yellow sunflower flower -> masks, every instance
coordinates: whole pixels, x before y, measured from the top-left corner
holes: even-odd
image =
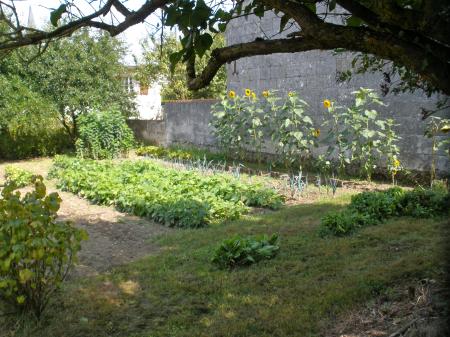
[[[399,160],[398,159],[394,159],[394,167],[396,168],[400,167],[401,164]]]
[[[253,99],[256,99],[256,93],[254,92],[252,92],[251,95]]]
[[[320,135],[320,129],[315,129],[314,131],[313,129],[312,135],[316,138],[318,138]]]
[[[325,108],[330,108],[331,106],[331,102],[327,99],[323,101],[323,104]]]
[[[266,90],[262,92],[262,94],[266,99],[269,95],[269,92],[270,91]]]
[[[248,97],[252,96],[251,95],[252,90],[251,92],[251,90],[247,88],[246,90],[245,88],[245,95]]]
[[[288,96],[291,97],[293,97],[295,94],[295,92],[290,91],[289,93],[288,91]]]
[[[233,99],[234,97],[235,99],[236,93],[232,90],[230,90],[228,94],[229,97]]]

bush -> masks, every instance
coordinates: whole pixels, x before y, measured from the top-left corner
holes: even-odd
[[[79,127],[79,137],[76,142],[76,147],[77,153],[81,158],[108,159],[116,158],[127,153],[134,146],[134,138],[133,133],[126,123],[126,119],[117,111],[112,110],[108,111],[96,111],[79,116],[77,120]]]
[[[224,240],[216,250],[215,249],[214,255],[211,261],[220,268],[224,269],[253,264],[265,259],[271,259],[276,255],[279,249],[278,240],[278,234],[273,234],[270,238],[265,235],[261,237],[253,238],[243,238],[239,236],[230,239]]]
[[[9,165],[5,167],[5,175],[6,183],[9,184],[15,184],[16,187],[24,187],[29,185],[32,184],[33,177],[32,173],[28,171],[15,166],[13,166]]]
[[[42,177],[33,178],[34,190],[21,197],[20,193],[14,191],[15,187],[9,184],[3,189],[0,200],[0,299],[23,311],[31,311],[39,318],[51,297],[64,280],[70,267],[76,259],[76,255],[80,248],[80,241],[87,238],[86,232],[73,227],[70,223],[56,221],[61,200],[57,193],[46,194],[46,188],[42,181]]]
[[[405,215],[422,218],[427,218],[436,216],[444,213],[450,211],[450,195],[446,190],[435,188],[429,189],[417,188],[405,194],[401,201],[399,206],[401,210],[402,215]]]
[[[352,197],[351,202],[347,209],[324,216],[321,221],[321,225],[319,231],[319,235],[324,236],[329,234],[337,236],[341,236],[349,234],[361,227],[379,224],[391,217],[400,216],[409,216],[427,218],[442,215],[449,212],[450,206],[450,195],[447,190],[442,188],[434,189],[428,189],[418,188],[411,191],[405,191],[397,187],[382,191],[364,192]]]
[[[41,125],[37,127],[34,133],[22,131],[16,133],[12,133],[7,130],[2,131],[0,125],[0,158],[10,160],[23,159],[37,157],[50,156],[67,152],[73,150],[73,145],[68,135],[63,128],[59,127],[41,126],[46,124],[48,122],[43,120]]]

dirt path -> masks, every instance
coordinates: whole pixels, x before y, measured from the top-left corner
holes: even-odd
[[[94,205],[74,194],[57,190],[54,181],[45,181],[49,192],[58,192],[62,199],[61,209],[58,213],[61,219],[72,221],[77,227],[85,229],[89,235],[89,240],[83,242],[81,251],[79,255],[79,263],[74,274],[81,275],[94,275],[108,270],[115,266],[121,265],[152,253],[158,250],[158,246],[148,242],[150,238],[169,232],[167,228],[148,220],[118,212],[112,207]],[[51,159],[45,158],[32,160],[6,163],[0,163],[0,183],[4,178],[4,166],[11,164],[15,165],[46,177],[51,165]]]

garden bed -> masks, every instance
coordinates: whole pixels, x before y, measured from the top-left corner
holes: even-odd
[[[115,206],[121,211],[150,218],[160,223],[173,227],[199,227],[220,221],[237,218],[248,211],[251,206],[277,209],[283,204],[284,198],[273,190],[256,183],[244,183],[226,174],[205,175],[197,171],[176,170],[161,166],[149,161],[120,161],[122,162],[84,160],[65,157],[57,157],[51,176],[59,180],[58,188],[75,193],[95,203]]]

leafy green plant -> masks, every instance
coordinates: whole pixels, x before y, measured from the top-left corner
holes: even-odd
[[[124,161],[120,163],[77,159],[60,156],[55,158],[54,166],[50,174],[59,180],[58,186],[64,190],[76,193],[98,204],[115,205],[119,210],[150,218],[160,223],[173,227],[189,227],[196,228],[227,219],[235,219],[247,211],[247,206],[265,207],[274,209],[278,208],[283,204],[284,198],[273,190],[264,187],[259,184],[247,184],[237,180],[227,174],[206,175],[196,171],[178,170],[160,166],[150,161]]]
[[[237,236],[233,237],[234,238],[224,240],[215,251],[212,259],[212,263],[223,269],[249,265],[267,259],[273,258],[279,250],[279,240],[277,234],[273,234],[270,238],[266,235],[254,238]]]
[[[446,188],[425,189],[419,188],[409,191],[405,191],[397,187],[382,191],[363,192],[352,197],[350,205],[344,211],[328,214],[322,218],[319,234],[324,237],[329,234],[337,236],[347,235],[364,226],[377,225],[392,217],[405,216],[410,216],[424,218],[428,218],[442,215],[448,213],[450,209],[450,194]]]
[[[318,144],[315,142],[320,135],[320,129],[315,129],[312,120],[306,113],[308,105],[304,100],[300,99],[295,92],[289,92],[282,106],[273,113],[273,120],[269,122],[272,124],[271,137],[275,144],[277,151],[286,167],[292,171],[294,165],[302,166],[306,160],[310,158],[313,146]]]
[[[15,185],[6,185],[2,192],[0,200],[0,298],[20,310],[33,312],[39,318],[56,290],[60,287],[72,265],[76,260],[76,255],[80,248],[80,241],[87,238],[87,234],[83,231],[75,228],[68,222],[57,222],[57,214],[61,200],[57,193],[46,194],[46,188],[42,181],[42,177],[33,178],[34,190],[21,197],[20,193],[15,191]]]
[[[116,158],[127,153],[134,146],[134,137],[132,132],[126,123],[125,117],[119,112],[115,110],[107,111],[94,111],[90,113],[82,115],[77,119],[79,127],[79,137],[76,142],[76,146],[77,154],[83,158],[104,159]]]
[[[33,180],[33,173],[15,166],[9,165],[5,167],[5,175],[6,183],[9,184],[15,184],[16,187],[24,187],[29,185],[32,184]]]
[[[246,151],[256,151],[258,162],[261,162],[263,149],[268,139],[272,139],[281,161],[287,168],[292,169],[296,165],[301,165],[311,154],[312,147],[317,144],[317,140],[320,134],[320,130],[313,127],[313,121],[307,114],[308,105],[305,101],[300,99],[296,93],[291,92],[283,98],[275,91],[264,91],[261,98],[253,91],[246,89],[244,95],[238,95],[233,91],[228,92],[228,97],[223,96],[221,101],[212,107],[213,118],[211,124],[214,128],[214,133],[219,142],[219,146],[231,156],[237,157],[242,159]]]
[[[425,136],[431,140],[431,145],[432,149],[431,153],[430,174],[430,185],[433,185],[433,183],[436,178],[436,158],[438,150],[442,148],[446,150],[450,156],[450,141],[448,137],[446,139],[442,139],[438,137],[450,131],[450,119],[443,118],[436,116],[431,116],[426,126],[425,132]]]
[[[359,168],[360,174],[370,181],[373,173],[378,164],[385,160],[386,167],[395,183],[395,176],[402,168],[399,158],[399,148],[397,144],[400,138],[395,131],[395,125],[392,119],[381,119],[375,107],[385,105],[379,98],[377,94],[371,89],[361,88],[354,92],[355,100],[354,105],[348,108],[344,108],[336,105],[336,103],[329,100],[324,100],[324,105],[330,118],[325,124],[329,126],[329,132],[325,139],[328,144],[327,155],[330,161],[337,159],[339,163],[339,168],[341,175],[350,164],[354,164]]]

